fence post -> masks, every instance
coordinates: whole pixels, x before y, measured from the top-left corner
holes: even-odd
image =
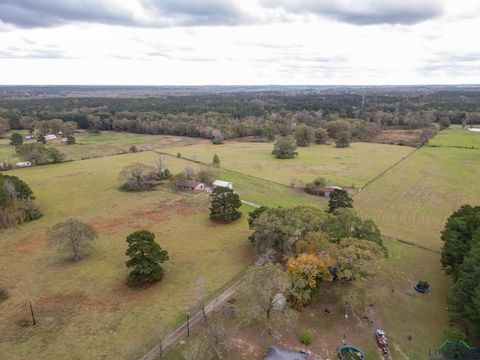
[[[33,309],[32,304],[32,303],[30,300],[29,303],[32,319],[34,327],[36,324],[36,322]]]

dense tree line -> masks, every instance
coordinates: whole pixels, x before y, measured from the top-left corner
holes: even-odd
[[[444,242],[441,255],[441,262],[447,273],[452,275],[454,283],[449,295],[448,300],[449,310],[454,321],[466,325],[466,328],[472,330],[476,336],[480,336],[480,206],[463,205],[449,217],[442,233],[442,239]]]
[[[28,222],[37,219],[42,215],[35,201],[35,197],[29,185],[19,178],[19,177],[0,174],[0,229],[12,227],[24,222]]]
[[[477,122],[480,118],[477,108],[464,107],[455,96],[480,102],[478,93],[456,94],[422,95],[396,92],[391,94],[373,93],[365,97],[357,93],[308,93],[252,92],[245,93],[193,94],[174,96],[132,98],[65,98],[0,100],[0,118],[7,120],[0,123],[4,129],[30,129],[34,127],[43,133],[48,126],[42,126],[39,122],[56,120],[63,120],[66,125],[61,130],[67,134],[74,127],[85,129],[112,130],[139,133],[189,136],[213,139],[219,143],[225,139],[252,136],[260,140],[273,140],[275,136],[293,135],[300,147],[314,142],[323,143],[326,134],[335,140],[344,131],[349,138],[366,141],[371,140],[380,129],[389,128],[411,129],[428,128],[437,122],[441,127],[446,123],[460,123]],[[324,129],[327,133],[316,133],[315,129]],[[56,127],[60,127],[61,123],[56,122]]]

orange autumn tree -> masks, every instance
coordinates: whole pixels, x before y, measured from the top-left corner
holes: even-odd
[[[325,252],[317,254],[301,254],[296,257],[290,258],[287,263],[287,271],[290,275],[292,280],[292,286],[289,294],[289,300],[293,307],[299,310],[309,302],[310,302],[318,287],[319,282],[324,281],[332,281],[333,279],[329,269],[334,265],[334,260]]]

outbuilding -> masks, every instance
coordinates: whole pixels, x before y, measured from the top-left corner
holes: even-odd
[[[52,134],[46,134],[48,135],[44,135],[46,136],[44,137],[46,141],[49,141],[54,140],[58,137],[56,135]]]
[[[193,180],[187,180],[189,181],[185,181],[183,185],[184,189],[194,190],[198,190],[201,191],[206,189],[206,185],[203,183],[198,182]]]
[[[320,358],[316,356],[309,351],[296,351],[280,348],[275,346],[271,346],[265,355],[264,360],[320,360]]]
[[[338,190],[345,191],[342,187],[334,185],[329,185],[324,188],[323,187],[320,191],[321,196],[323,196],[329,198],[333,192],[334,190]]]
[[[32,166],[31,162],[18,162],[17,164],[16,162],[16,167],[22,168],[26,167],[30,167]]]
[[[215,180],[212,185],[214,186],[212,187],[218,187],[227,188],[233,190],[233,183],[221,180]]]

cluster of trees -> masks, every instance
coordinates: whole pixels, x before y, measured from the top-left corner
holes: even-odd
[[[24,181],[15,176],[12,176],[0,174],[0,229],[3,229],[15,226],[20,223],[32,221],[38,219],[42,215],[37,204],[32,190]]]
[[[441,261],[445,271],[453,277],[454,284],[448,297],[448,305],[453,321],[466,325],[466,328],[472,330],[476,336],[480,336],[480,206],[463,205],[449,217],[447,221],[441,237],[444,242],[441,254]]]
[[[286,295],[291,305],[298,309],[308,303],[314,296],[320,282],[325,281],[341,280],[349,282],[368,276],[374,273],[378,263],[382,261],[386,254],[381,234],[374,222],[370,220],[362,220],[353,209],[346,207],[340,207],[332,212],[327,212],[310,206],[301,206],[290,209],[284,208],[259,208],[249,214],[249,225],[252,230],[250,238],[252,244],[258,255],[265,261],[284,265],[287,273],[291,279],[291,285]]]
[[[260,141],[267,140],[274,140],[275,136],[292,136],[296,139],[298,146],[307,146],[311,143],[325,143],[328,137],[336,140],[341,133],[345,133],[342,137],[370,142],[382,128],[398,128],[407,129],[428,128],[437,122],[442,128],[449,123],[466,123],[478,116],[455,110],[416,109],[416,104],[410,104],[400,97],[371,97],[367,105],[363,104],[362,98],[353,94],[318,96],[290,94],[286,97],[275,94],[254,93],[246,98],[241,94],[218,94],[214,96],[194,96],[140,99],[115,99],[105,98],[68,100],[64,99],[47,99],[11,100],[3,102],[4,108],[0,114],[5,119],[3,128],[36,130],[39,135],[61,132],[66,137],[72,136],[76,128],[88,129],[93,135],[103,130],[112,130],[139,133],[190,136],[211,139],[214,144],[220,144],[226,139],[250,136]]]
[[[155,234],[147,230],[139,230],[127,236],[126,241],[128,245],[126,252],[128,259],[126,263],[127,268],[131,268],[128,278],[128,284],[131,286],[141,286],[150,285],[161,280],[164,274],[164,270],[161,264],[169,259],[168,251],[162,249],[155,240]],[[73,262],[78,262],[90,255],[94,249],[94,241],[97,237],[97,233],[92,226],[75,218],[71,218],[48,229],[46,233],[47,242],[53,247],[62,261]]]
[[[51,163],[61,163],[64,159],[64,154],[60,152],[57,148],[47,147],[41,143],[27,143],[17,147],[16,150],[17,154],[24,160],[36,165],[41,165]]]
[[[310,194],[318,196],[322,195],[322,189],[325,188],[326,184],[326,180],[323,177],[316,178],[313,182],[305,184],[304,191]]]
[[[156,159],[155,166],[148,166],[141,163],[136,163],[125,166],[119,175],[119,177],[121,184],[120,189],[126,191],[142,191],[151,190],[161,183],[162,180],[170,179],[172,175],[167,167],[165,159],[160,155]]]

